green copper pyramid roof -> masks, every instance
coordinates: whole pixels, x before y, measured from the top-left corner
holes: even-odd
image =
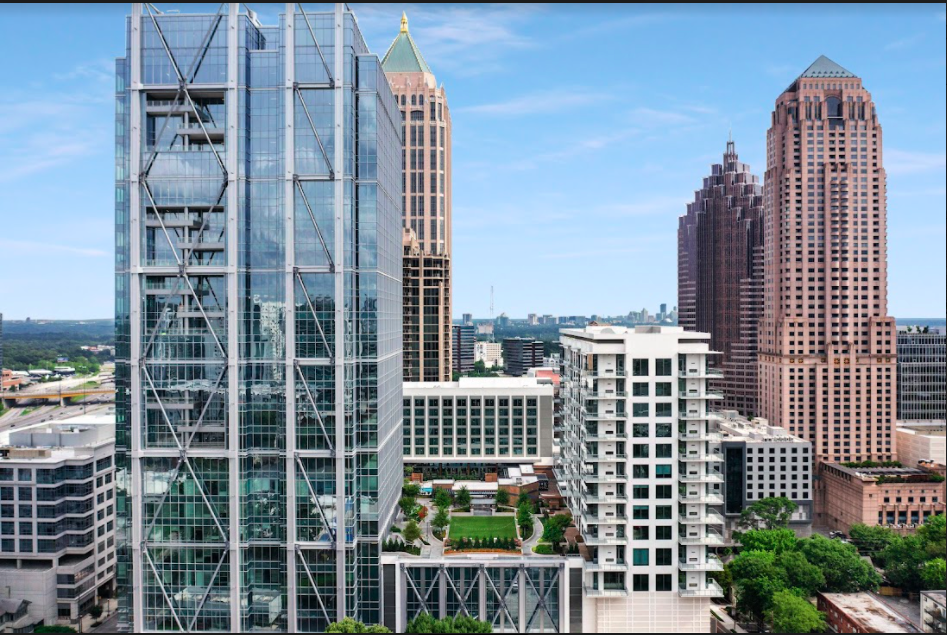
[[[818,58],[799,78],[856,78],[857,76],[823,55]]]
[[[413,39],[409,34],[407,16],[403,14],[401,25],[401,31],[390,47],[382,63],[383,68],[385,72],[400,73],[409,73],[414,72],[433,73],[425,61]]]

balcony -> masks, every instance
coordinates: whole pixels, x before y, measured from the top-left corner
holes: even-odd
[[[719,572],[724,570],[724,566],[722,562],[717,556],[709,555],[702,561],[689,561],[681,559],[678,567],[681,572]]]
[[[726,524],[725,518],[719,513],[715,511],[709,510],[705,512],[695,515],[680,516],[680,523],[687,525],[717,525],[722,526]]]
[[[721,534],[714,532],[708,532],[704,535],[700,536],[679,536],[679,544],[685,546],[709,546],[716,547],[725,545],[725,542]]]
[[[584,565],[587,572],[627,572],[630,566],[626,563],[610,563],[588,562]]]
[[[681,371],[678,376],[682,379],[722,379],[723,375],[722,371],[709,369],[696,370],[692,370],[686,371]]]
[[[681,412],[678,418],[682,421],[693,421],[700,422],[707,421],[709,422],[721,420],[718,414],[708,412],[702,414],[698,412],[688,411],[690,412]]]
[[[613,369],[607,369],[601,370],[586,371],[588,376],[590,376],[596,379],[610,379],[623,378],[627,377],[626,371],[621,371]]]
[[[627,499],[624,497],[620,497],[617,495],[597,495],[587,494],[582,497],[583,502],[587,504],[617,504],[624,503]]]
[[[687,454],[681,453],[679,459],[681,462],[700,463],[706,463],[725,462],[721,453],[695,453]]]
[[[608,515],[602,514],[593,516],[585,514],[584,517],[586,524],[591,525],[610,525],[625,524],[628,520],[626,516],[615,514]]]
[[[607,391],[597,390],[599,391],[592,391],[586,394],[586,398],[591,399],[618,399],[627,398],[627,392]]]
[[[686,475],[682,474],[679,478],[679,482],[687,484],[722,484],[725,482],[722,474],[718,473],[709,473],[694,475],[690,474]]]
[[[690,441],[696,441],[714,443],[720,443],[724,440],[720,434],[694,430],[688,430],[679,432],[679,440]]]
[[[686,393],[682,393],[680,397],[681,399],[690,400],[721,400],[725,397],[722,392],[712,391],[687,391]]]
[[[629,537],[620,537],[616,536],[610,537],[601,537],[590,535],[585,536],[585,544],[592,547],[613,546],[622,546],[627,545],[629,541]]]
[[[627,434],[607,433],[589,432],[584,438],[585,441],[590,442],[609,442],[624,441],[628,439]]]
[[[588,411],[585,416],[586,420],[593,421],[624,421],[629,418],[627,413],[601,413]]]
[[[585,592],[586,597],[593,598],[611,598],[628,597],[629,594],[627,590],[623,589],[605,589],[603,590],[586,587]]]
[[[628,479],[627,475],[622,475],[618,474],[612,475],[590,474],[584,474],[582,478],[586,483],[626,483]]]
[[[596,462],[594,463],[611,462],[624,461],[627,459],[627,455],[623,454],[611,453],[601,454],[597,453],[593,453],[590,451],[586,451],[582,459],[587,462]]]
[[[686,585],[681,585],[680,590],[680,596],[684,598],[723,598],[724,594],[723,590],[715,581],[708,581],[705,585],[690,587]]]
[[[699,503],[711,505],[724,505],[724,498],[720,495],[700,493],[693,494],[689,493],[680,494],[679,499],[681,502],[692,503]]]

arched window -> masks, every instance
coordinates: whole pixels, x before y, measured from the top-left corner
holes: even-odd
[[[412,95],[412,106],[416,106],[417,104],[417,95]]]

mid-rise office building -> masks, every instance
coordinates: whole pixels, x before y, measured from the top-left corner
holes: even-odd
[[[449,381],[451,372],[452,276],[451,260],[452,248],[451,118],[445,88],[440,86],[409,31],[407,15],[402,17],[400,31],[382,61],[383,69],[392,89],[400,115],[403,164],[401,206],[403,228],[413,238],[405,243],[405,320],[404,325],[405,381]]]
[[[943,481],[944,466],[922,465],[915,467],[860,467],[856,464],[823,464],[820,476],[825,488],[825,523],[828,527],[848,533],[853,525],[884,526],[900,531],[911,532],[931,518],[947,511],[947,483]]]
[[[552,382],[531,378],[461,378],[459,382],[406,384],[404,388],[404,460],[406,464],[463,464],[518,465],[548,461],[552,456],[553,435],[554,387]]]
[[[755,501],[778,497],[787,498],[798,506],[789,523],[799,536],[810,536],[813,519],[814,464],[811,443],[790,435],[784,429],[770,425],[764,419],[750,420],[733,411],[718,412],[720,417],[719,426],[722,438],[722,453],[713,458],[723,464],[725,479],[725,504],[723,509],[728,521],[728,534],[737,529],[741,512]]]
[[[517,377],[525,376],[530,369],[544,367],[544,343],[541,341],[523,338],[508,338],[503,340],[503,355],[505,366],[505,373],[510,376]]]
[[[762,309],[763,257],[763,193],[758,177],[751,173],[750,166],[739,161],[734,142],[730,140],[721,164],[715,164],[680,220],[678,233],[680,326],[690,331],[711,333],[711,347],[723,355],[717,360],[725,378],[715,384],[724,394],[723,407],[751,417],[758,415],[758,327]],[[658,320],[667,318],[667,305],[662,305]]]
[[[0,455],[0,535],[0,584],[10,595],[4,599],[27,600],[30,604],[27,611],[32,624],[56,625],[58,620],[74,623],[103,597],[112,597],[116,573],[116,518],[114,449],[114,415],[102,417],[82,417],[54,424],[43,424],[4,434]]]
[[[468,373],[473,371],[476,359],[476,334],[474,326],[454,325],[452,329],[451,343],[452,347],[453,365],[452,370],[456,373]]]
[[[348,616],[370,624],[381,620],[380,541],[391,525],[401,488],[402,283],[401,152],[400,111],[379,59],[369,51],[349,6],[339,2],[322,13],[304,12],[303,5],[288,4],[277,24],[266,26],[244,5],[229,2],[212,14],[159,13],[151,4],[135,3],[127,24],[127,54],[117,62],[117,440],[121,621],[132,632],[324,632],[328,624]]]
[[[609,633],[646,632],[708,632],[710,599],[724,594],[708,574],[724,568],[711,549],[724,544],[724,516],[715,510],[724,504],[724,477],[720,457],[722,440],[712,406],[720,397],[708,390],[708,381],[720,374],[708,367],[710,335],[686,332],[680,328],[642,327],[634,328],[592,326],[562,331],[563,363],[562,390],[564,414],[560,461],[556,470],[560,492],[565,496],[592,559],[585,566],[585,585],[594,615],[592,632]]]
[[[494,342],[478,341],[475,345],[475,362],[483,362],[487,369],[498,368],[502,368],[504,364],[502,349],[502,345]]]
[[[414,233],[410,230],[405,230],[403,242],[403,314],[404,382],[439,381],[450,381],[452,368],[451,309],[450,258],[444,255],[424,253]]]
[[[464,325],[471,326],[474,324],[473,317],[473,315],[469,313],[465,313],[462,317],[462,322]]]
[[[896,329],[894,319],[888,316],[886,175],[882,159],[883,134],[875,105],[861,78],[823,56],[798,77],[777,100],[767,140],[768,166],[765,182],[764,311],[760,331],[760,415],[794,435],[812,442],[817,462],[890,461],[897,457],[894,432],[897,410]]]
[[[913,421],[947,420],[947,333],[927,333],[902,330],[897,335],[898,421]]]

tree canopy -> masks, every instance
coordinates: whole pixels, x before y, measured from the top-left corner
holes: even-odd
[[[799,541],[799,550],[809,562],[819,568],[825,577],[826,584],[822,591],[834,593],[853,593],[877,589],[881,582],[881,578],[870,563],[862,559],[854,545],[817,535],[807,540]]]
[[[455,502],[457,506],[465,508],[470,506],[472,501],[471,495],[469,491],[466,487],[462,487],[455,495]]]
[[[565,532],[571,524],[572,520],[570,516],[561,514],[549,517],[544,524],[544,532],[542,538],[543,541],[557,545],[561,543],[565,540]]]
[[[799,507],[788,498],[782,497],[762,499],[751,504],[743,510],[739,523],[743,529],[763,529],[767,530],[782,529],[788,529],[792,515]]]
[[[407,623],[406,633],[430,634],[475,633],[492,633],[492,627],[489,623],[479,621],[467,616],[449,617],[438,621],[430,615],[425,613]]]
[[[410,520],[403,530],[402,535],[408,545],[412,545],[420,539],[421,535],[421,531],[416,521]]]
[[[774,633],[822,633],[826,631],[826,623],[823,615],[812,603],[790,591],[783,590],[777,592],[773,598],[773,606],[767,617]]]
[[[738,533],[734,535],[745,551],[768,551],[779,553],[795,550],[798,541],[794,532],[788,529],[760,530],[755,529],[742,533]]]
[[[376,625],[374,626],[368,626],[351,618],[346,618],[340,622],[329,625],[326,631],[328,633],[391,633],[392,631],[383,626]]]

